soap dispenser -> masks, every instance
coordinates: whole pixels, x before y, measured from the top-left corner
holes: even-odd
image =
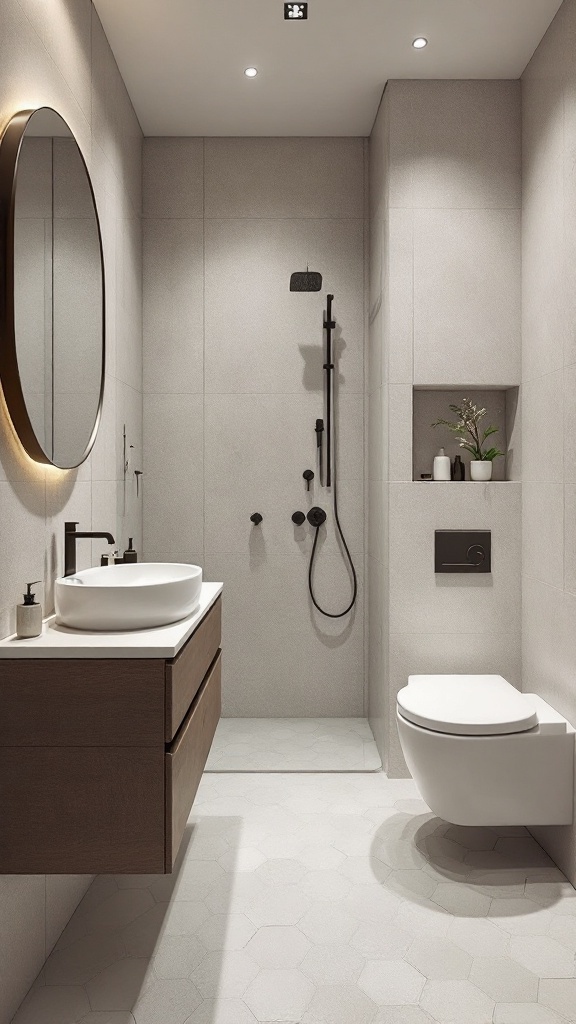
[[[36,581],[27,584],[27,592],[24,596],[23,604],[17,605],[17,628],[16,630],[18,638],[32,638],[38,636],[42,633],[42,608],[41,604],[37,602],[31,588],[42,581]]]
[[[124,563],[136,563],[138,559],[137,551],[133,548],[133,538],[130,536],[128,548],[124,552],[123,559]]]
[[[434,459],[433,470],[433,479],[436,481],[451,481],[451,465],[450,458],[445,453],[445,449],[441,448],[438,454]]]

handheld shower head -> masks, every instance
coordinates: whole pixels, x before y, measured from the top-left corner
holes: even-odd
[[[290,280],[290,291],[297,292],[316,292],[321,290],[322,286],[322,275],[317,272],[312,272],[308,271],[302,272],[298,272],[292,273]]]

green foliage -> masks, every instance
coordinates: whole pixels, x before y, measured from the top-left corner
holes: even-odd
[[[498,457],[503,457],[504,453],[495,447],[485,448],[485,443],[488,437],[498,432],[499,427],[489,426],[481,432],[480,423],[488,411],[484,408],[478,408],[468,399],[464,398],[460,405],[450,405],[449,408],[458,418],[456,422],[443,419],[438,419],[432,426],[445,426],[455,435],[460,447],[470,452],[475,461],[492,461]]]

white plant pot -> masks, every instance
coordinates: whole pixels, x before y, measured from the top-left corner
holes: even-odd
[[[487,460],[472,460],[470,463],[470,468],[471,480],[474,481],[483,482],[490,481],[492,477],[492,462]]]

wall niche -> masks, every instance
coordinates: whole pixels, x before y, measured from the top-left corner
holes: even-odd
[[[413,397],[413,481],[422,481],[422,474],[432,473],[433,459],[442,446],[452,460],[459,453],[466,467],[466,481],[470,480],[470,453],[460,447],[453,433],[446,426],[431,427],[438,418],[457,420],[448,407],[453,404],[459,405],[462,399],[467,398],[488,411],[483,420],[484,426],[495,425],[499,431],[489,439],[491,444],[506,452],[506,457],[494,460],[492,481],[501,482],[519,478],[519,453],[515,448],[519,436],[518,387],[473,388],[464,386],[459,388],[429,387],[414,388]]]

